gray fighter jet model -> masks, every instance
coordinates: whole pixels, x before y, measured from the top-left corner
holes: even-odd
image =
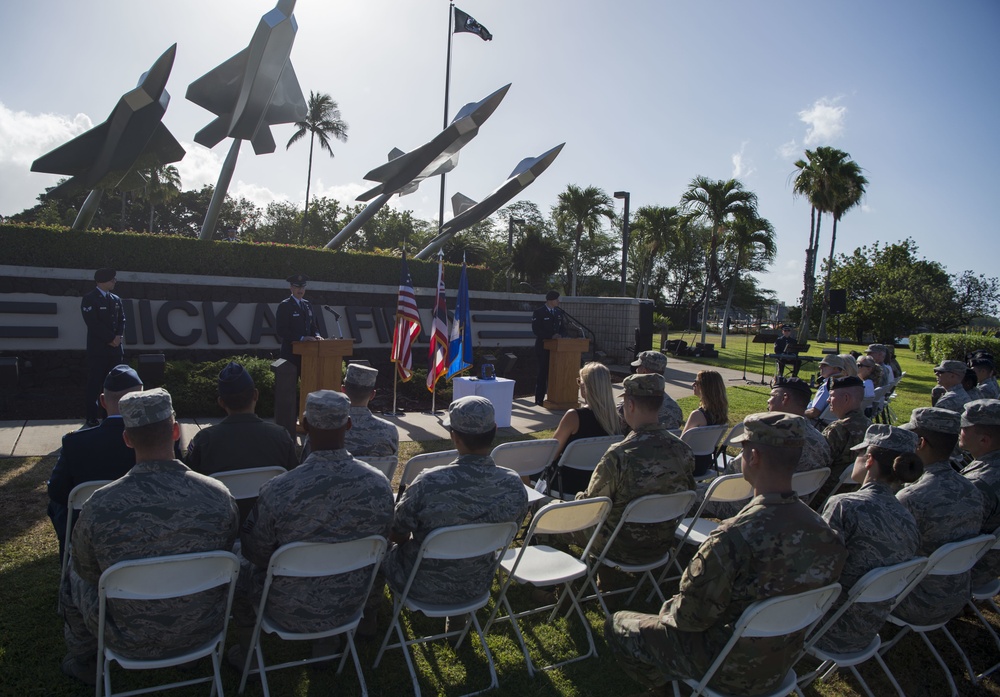
[[[276,145],[270,130],[271,125],[294,122],[304,119],[307,113],[307,105],[289,59],[290,53],[297,29],[297,23],[292,13],[296,0],[279,0],[275,8],[263,15],[248,46],[243,50],[189,85],[185,98],[219,116],[195,135],[195,142],[211,149],[226,137],[251,141],[256,155],[274,152]]]
[[[140,78],[137,87],[123,95],[106,121],[35,160],[30,171],[68,175],[72,177],[48,193],[52,195],[69,195],[85,189],[99,193],[92,195],[94,212],[102,190],[113,188],[130,190],[142,187],[146,181],[137,170],[180,161],[186,152],[161,122],[170,99],[165,87],[175,58],[176,48],[175,43],[164,52]]]
[[[458,192],[452,197],[455,216],[441,226],[439,234],[423,249],[414,256],[418,259],[429,259],[452,237],[459,232],[483,220],[496,211],[531,184],[555,159],[565,144],[565,142],[549,150],[537,157],[523,159],[514,169],[506,182],[492,192],[482,201],[478,203]]]

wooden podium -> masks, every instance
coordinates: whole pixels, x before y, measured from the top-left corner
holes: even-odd
[[[579,390],[576,382],[581,366],[581,355],[588,350],[590,341],[586,338],[560,338],[544,340],[543,346],[549,353],[549,367],[547,391],[544,407],[550,409],[571,409],[579,406]]]
[[[343,376],[342,362],[344,358],[353,354],[353,339],[328,339],[321,341],[301,341],[292,343],[293,353],[301,356],[299,412],[298,417],[304,412],[307,394],[321,389],[340,390]]]

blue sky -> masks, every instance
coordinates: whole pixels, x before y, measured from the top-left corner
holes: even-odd
[[[489,44],[468,33],[455,36],[450,113],[511,81],[512,89],[448,177],[448,196],[458,191],[478,200],[504,181],[517,162],[566,141],[558,160],[520,196],[548,210],[568,183],[631,192],[631,207],[676,204],[692,177],[738,178],[758,195],[761,213],[775,225],[780,255],[761,283],[790,304],[798,298],[809,223],[808,203],[791,195],[793,163],[805,149],[827,144],[845,150],[863,167],[871,185],[863,208],[846,214],[839,227],[837,250],[913,237],[926,257],[942,262],[952,274],[968,269],[996,276],[999,224],[993,210],[1000,145],[996,132],[1000,101],[1000,4],[994,0],[861,2],[628,0],[618,3],[583,0],[465,0],[456,4],[493,32]],[[18,213],[58,177],[28,172],[33,159],[107,118],[117,100],[172,42],[179,45],[168,89],[172,97],[164,122],[189,152],[179,166],[185,189],[215,182],[228,142],[209,150],[193,143],[193,137],[213,116],[183,98],[188,84],[246,46],[261,15],[274,6],[270,0],[173,0],[169,2],[34,0],[0,6],[0,62],[6,67],[0,85],[0,214]],[[295,13],[300,26],[291,59],[303,89],[330,93],[350,125],[348,144],[334,143],[335,158],[319,154],[314,164],[313,191],[347,202],[371,186],[362,175],[383,162],[392,146],[410,151],[441,129],[448,11],[446,0],[298,0]],[[274,128],[278,151],[259,157],[245,144],[229,191],[258,202],[304,199],[307,143],[283,148],[293,129],[288,125]],[[438,184],[426,181],[417,192],[392,203],[429,220],[437,217]],[[830,224],[826,220],[821,245],[828,254]]]

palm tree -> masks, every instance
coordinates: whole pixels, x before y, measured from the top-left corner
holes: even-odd
[[[301,139],[306,133],[310,133],[310,145],[307,176],[307,185],[304,210],[300,237],[304,237],[308,212],[314,145],[318,137],[321,148],[327,151],[331,157],[335,157],[330,142],[331,136],[342,142],[347,142],[348,124],[342,120],[338,104],[329,94],[318,94],[311,91],[305,120],[294,123],[297,129],[286,145],[286,150],[294,143]]]
[[[154,225],[155,207],[172,201],[180,195],[181,189],[181,179],[177,168],[172,165],[159,165],[143,170],[142,173],[147,180],[141,195],[149,202],[149,219],[148,232],[154,232]]]
[[[706,274],[704,290],[701,344],[706,342],[709,303],[712,287],[721,288],[722,284],[718,272],[718,250],[721,240],[721,233],[736,216],[756,217],[757,203],[756,194],[744,189],[742,183],[736,179],[722,180],[712,180],[702,176],[693,178],[688,189],[682,196],[682,204],[686,209],[711,225],[711,234],[708,253],[706,257]]]
[[[731,307],[740,273],[745,267],[759,267],[774,260],[777,251],[773,226],[766,219],[755,216],[738,215],[729,226],[726,245],[734,257],[732,275],[722,323],[721,347],[725,349]]]
[[[584,189],[572,184],[558,196],[558,202],[554,210],[554,215],[560,233],[564,234],[569,227],[573,227],[573,241],[570,296],[576,296],[581,241],[585,230],[592,240],[595,232],[600,228],[602,216],[612,220],[615,216],[612,199],[601,189],[591,186]]]
[[[677,207],[643,206],[636,211],[630,228],[637,251],[634,255],[636,266],[636,298],[649,298],[649,286],[656,260],[675,244],[679,220],[681,216]]]
[[[838,156],[833,176],[834,180],[831,195],[831,211],[833,218],[830,250],[825,277],[822,312],[817,338],[822,341],[826,340],[826,323],[829,306],[829,297],[831,273],[834,263],[834,255],[838,223],[843,214],[860,204],[866,193],[867,179],[863,176],[861,167],[849,157],[848,153],[836,150]]]

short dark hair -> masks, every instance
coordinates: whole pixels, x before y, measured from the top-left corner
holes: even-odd
[[[370,387],[362,386],[350,383],[343,383],[343,393],[353,402],[369,398],[374,388]]]
[[[658,395],[642,396],[626,395],[624,398],[632,400],[640,411],[649,412],[658,412],[664,401],[664,394]]]
[[[918,428],[913,430],[917,435],[925,440],[932,453],[937,457],[948,458],[958,442],[958,434],[943,433],[922,428]]]
[[[798,465],[803,450],[803,446],[780,446],[751,441],[744,441],[751,448],[758,451],[762,460],[770,466],[776,467],[789,473],[794,472]]]
[[[219,399],[227,409],[234,411],[241,411],[250,407],[253,402],[255,388],[250,389],[228,394],[220,394]]]
[[[172,417],[157,422],[136,427],[129,427],[125,429],[134,448],[143,449],[158,447],[172,441],[174,419]]]
[[[496,433],[497,428],[495,426],[485,433],[475,434],[471,434],[451,429],[451,432],[459,438],[467,448],[474,451],[484,449],[493,443]]]
[[[982,424],[975,424],[966,428],[972,431],[974,435],[985,436],[989,437],[994,443],[1000,445],[1000,425]]]

